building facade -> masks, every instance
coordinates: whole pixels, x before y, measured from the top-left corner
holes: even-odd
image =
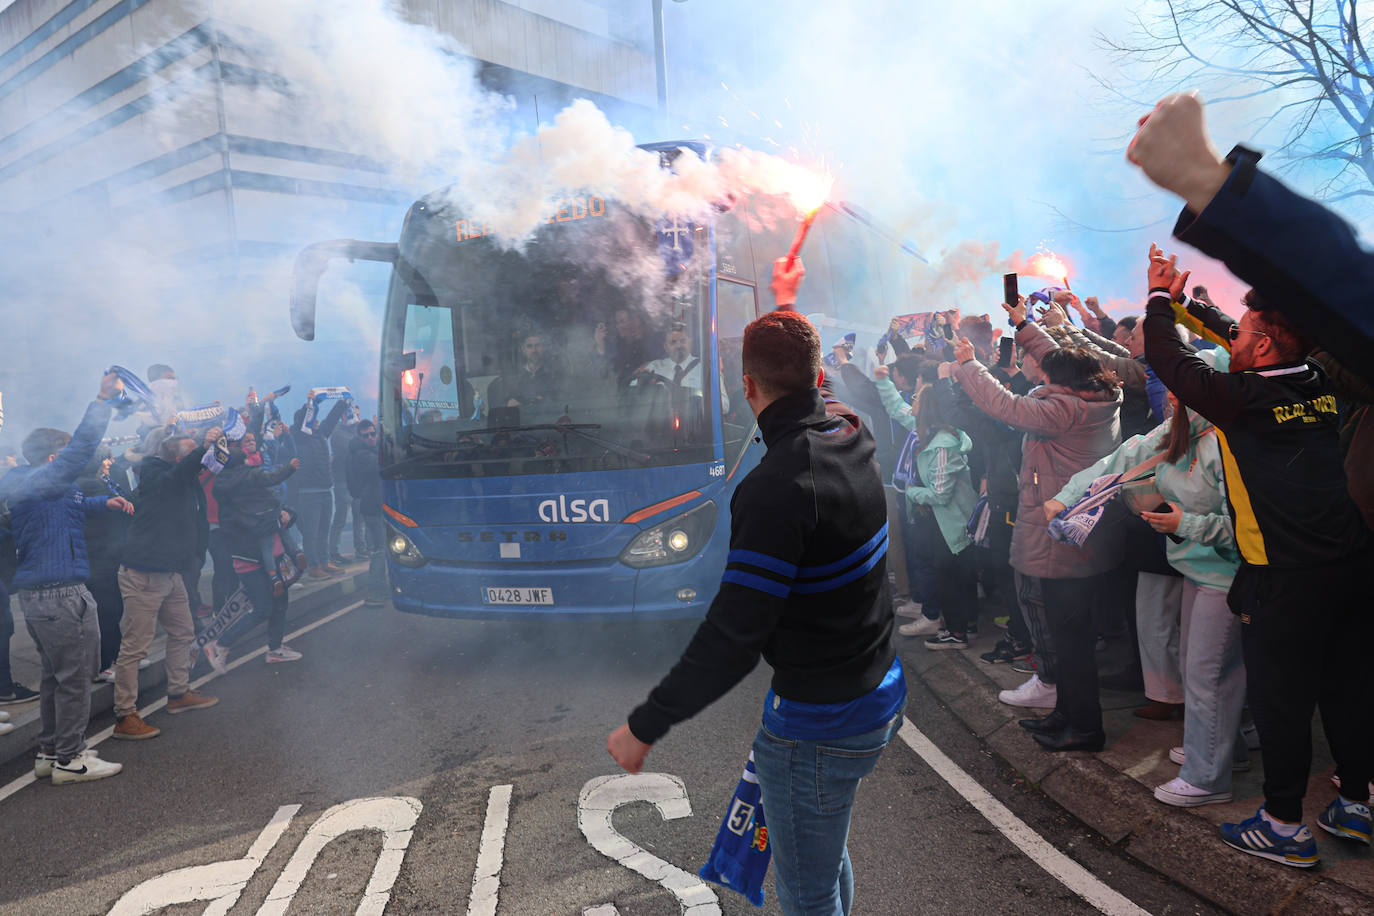
[[[405,206],[426,188],[317,123],[310,106],[256,39],[262,16],[287,6],[330,16],[345,8],[383,8],[367,0],[106,0],[15,0],[0,12],[0,276],[10,293],[3,309],[8,339],[25,352],[41,351],[59,328],[120,326],[146,351],[206,347],[205,334],[224,340],[232,327],[215,315],[225,308],[241,310],[248,339],[277,339],[285,326],[287,293],[281,267],[304,242],[336,237],[396,238]],[[510,98],[502,116],[529,129],[578,97],[591,98],[616,121],[650,118],[656,102],[651,0],[400,0],[397,14],[452,40],[482,87]],[[73,331],[77,350],[93,345],[102,359],[139,366],[141,357],[102,350],[109,333]],[[0,389],[12,395],[31,366],[0,363]],[[361,35],[356,53],[369,54],[367,36]],[[246,295],[273,302],[233,302]]]

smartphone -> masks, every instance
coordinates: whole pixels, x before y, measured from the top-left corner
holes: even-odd
[[[1000,340],[999,345],[999,356],[997,364],[1000,368],[1010,369],[1013,364],[1014,342],[1013,338],[1004,335]]]
[[[1014,307],[1017,303],[1019,298],[1018,277],[1017,273],[1006,273],[1003,278],[1004,290],[1003,297],[1006,304]],[[1009,319],[1009,325],[1014,326],[1014,323]]]

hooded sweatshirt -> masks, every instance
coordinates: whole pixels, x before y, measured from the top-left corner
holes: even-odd
[[[937,431],[915,459],[923,485],[907,487],[906,498],[911,506],[931,506],[942,535],[951,552],[956,555],[970,545],[971,540],[967,530],[968,522],[979,497],[972,486],[967,457],[974,447],[972,441],[962,430]]]

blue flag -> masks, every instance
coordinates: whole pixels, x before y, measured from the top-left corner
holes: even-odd
[[[666,274],[671,276],[681,272],[694,254],[693,223],[676,216],[668,216],[660,219],[657,226],[658,236],[658,251],[664,262]]]
[[[771,851],[752,751],[706,864],[698,872],[699,876],[742,894],[756,906],[762,907],[764,901],[763,884],[771,858]]]

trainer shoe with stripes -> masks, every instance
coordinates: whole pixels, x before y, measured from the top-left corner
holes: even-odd
[[[967,649],[969,645],[968,637],[955,634],[946,629],[942,629],[936,634],[927,639],[924,644],[927,649],[932,650],[957,649]]]
[[[96,780],[118,774],[122,769],[122,764],[104,761],[88,751],[85,751],[65,763],[59,761],[54,764],[52,772],[52,784],[55,785]]]
[[[270,664],[283,663],[301,660],[303,654],[285,645],[283,645],[276,649],[269,650],[266,654],[266,662]]]
[[[1374,827],[1369,806],[1365,803],[1351,802],[1339,797],[1323,811],[1318,820],[1319,826],[1332,835],[1370,845]]]
[[[1284,837],[1275,832],[1265,818],[1262,806],[1254,816],[1238,824],[1222,823],[1219,828],[1220,837],[1230,846],[1243,852],[1296,868],[1310,868],[1320,864],[1316,842],[1309,829],[1304,824],[1292,837]]]
[[[51,776],[55,765],[58,760],[56,754],[49,754],[39,751],[35,756],[34,773],[35,778],[47,778]],[[90,747],[83,752],[88,757],[98,757],[98,752]]]

